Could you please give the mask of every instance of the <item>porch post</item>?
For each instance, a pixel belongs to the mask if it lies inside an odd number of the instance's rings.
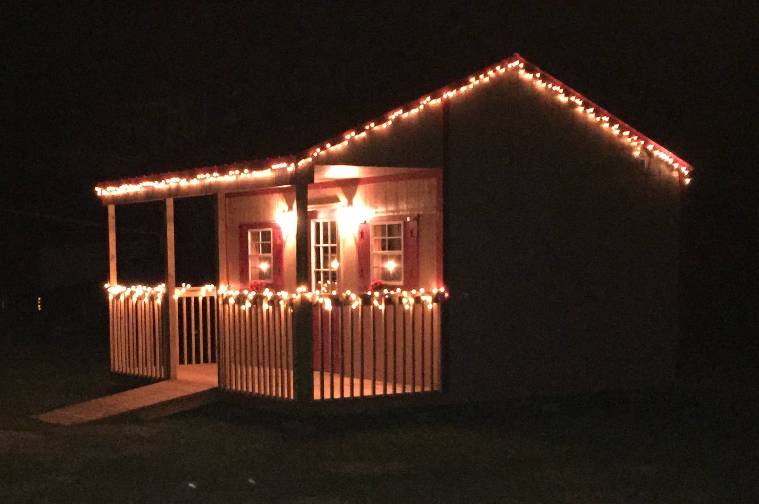
[[[111,285],[117,285],[117,261],[116,238],[116,224],[115,205],[110,204],[107,206],[108,214],[108,239],[109,261],[109,275],[108,283]]]
[[[168,339],[168,360],[167,367],[169,379],[177,379],[177,370],[179,354],[178,343],[178,329],[177,304],[174,296],[176,288],[175,261],[174,224],[174,204],[172,198],[167,198],[165,205],[166,243],[166,274],[165,278],[166,294],[166,299],[163,308],[163,312],[164,318],[163,325],[165,337]]]
[[[218,261],[218,271],[217,286],[228,285],[229,283],[227,263],[227,243],[226,212],[226,193],[220,191],[216,196],[216,230]]]
[[[305,300],[295,303],[293,310],[293,356],[294,392],[296,401],[313,401],[313,383],[312,360],[313,347],[312,336],[312,326],[313,310],[310,302]],[[296,253],[296,282],[298,287],[304,286],[309,287],[310,274],[308,256],[309,245],[308,198],[308,189],[309,177],[300,177],[295,186],[295,202],[297,214]],[[311,177],[313,172],[309,170]]]

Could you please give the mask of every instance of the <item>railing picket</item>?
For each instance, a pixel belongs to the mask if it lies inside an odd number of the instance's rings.
[[[405,307],[409,305],[405,304],[402,313],[403,318],[402,320],[403,334],[402,357],[402,389],[403,393],[407,392],[406,388],[407,370],[407,316],[406,312],[409,310]]]
[[[154,343],[156,351],[155,364],[157,368],[157,373],[159,378],[164,378],[163,363],[162,359],[161,344],[162,339],[160,329],[160,311],[159,304],[153,299],[152,305],[154,330],[155,338]]]
[[[272,322],[272,348],[273,352],[272,357],[272,369],[274,377],[274,389],[273,396],[279,396],[280,392],[280,378],[278,366],[278,336],[279,332],[278,325],[278,321],[277,304],[275,303],[270,307]]]
[[[334,342],[332,322],[333,315],[333,311],[329,309],[328,314],[328,322],[329,346],[330,376],[330,398],[334,400],[334,391],[335,387],[334,378]]]
[[[411,312],[411,355],[412,359],[411,372],[411,393],[416,392],[416,312],[416,300],[413,300],[410,310]]]
[[[430,391],[435,391],[435,305],[431,304],[429,308],[430,312]]]
[[[374,310],[373,306],[370,306],[371,325],[372,345],[372,372],[371,393],[372,397],[376,395],[376,376],[377,372],[376,361],[377,346],[376,341],[376,326],[375,321]]]
[[[190,324],[191,356],[191,364],[196,364],[196,353],[195,330],[195,302],[196,298],[194,296],[189,298],[190,310]]]
[[[287,399],[293,399],[294,395],[293,384],[293,379],[292,375],[293,371],[292,352],[293,345],[292,330],[292,316],[293,310],[289,303],[286,307],[287,335],[286,348],[287,375],[287,392],[288,390]]]
[[[360,380],[359,390],[360,397],[364,397],[365,362],[364,327],[364,317],[363,319],[364,306],[363,301],[358,305],[359,313],[359,321],[360,355],[360,368],[359,366]]]
[[[326,364],[325,363],[324,341],[323,326],[323,305],[319,304],[317,308],[319,323],[319,328],[318,332],[319,336],[319,344],[320,376],[320,399],[325,399],[325,387],[324,372]]]
[[[383,299],[382,312],[383,338],[383,395],[387,395],[388,365],[388,347],[387,316],[387,305]]]
[[[423,304],[421,310],[421,339],[420,348],[421,370],[421,388],[424,392],[426,387],[425,374],[425,342],[426,338],[425,327],[425,316],[426,310]]]
[[[209,364],[215,362],[215,359],[212,353],[212,340],[211,307],[211,299],[209,296],[206,300],[206,353]],[[216,338],[214,337],[213,342]]]
[[[398,304],[393,304],[393,366],[393,380],[392,393],[395,394],[397,393],[397,314]]]
[[[344,389],[345,367],[345,350],[344,317],[344,306],[341,304],[338,305],[339,315],[339,324],[340,346],[339,352],[340,362],[340,398],[344,398]]]
[[[354,392],[354,378],[355,380],[354,371],[355,360],[354,351],[355,344],[354,317],[354,309],[352,304],[348,312],[349,316],[350,340],[350,371],[349,394],[351,398],[355,397]]]
[[[204,297],[196,297],[197,302],[198,314],[198,347],[199,355],[198,357],[200,365],[206,363],[204,351],[205,345],[204,327],[203,320],[203,311]]]

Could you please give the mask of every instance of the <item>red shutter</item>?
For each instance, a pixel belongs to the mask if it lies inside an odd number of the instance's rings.
[[[284,262],[283,258],[284,252],[284,244],[281,229],[278,225],[274,224],[272,226],[272,257],[273,265],[272,285],[274,290],[284,290]]]
[[[240,271],[239,284],[244,288],[248,288],[250,283],[249,270],[249,260],[248,237],[248,231],[251,227],[247,225],[240,225],[239,232],[239,253]]]
[[[418,221],[418,217],[413,219],[405,221],[403,227],[403,269],[404,287],[407,289],[419,288],[419,268]]]
[[[362,291],[368,289],[372,281],[371,274],[370,245],[370,229],[368,223],[361,223],[358,228],[357,241],[358,277],[359,284],[358,289]]]

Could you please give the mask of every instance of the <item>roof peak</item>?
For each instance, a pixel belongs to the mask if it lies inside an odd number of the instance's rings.
[[[460,80],[452,82],[390,111],[353,129],[314,145],[297,155],[263,159],[262,163],[241,161],[223,165],[199,168],[180,172],[169,172],[149,177],[139,177],[101,183],[94,189],[99,197],[115,196],[137,192],[147,189],[161,189],[202,182],[219,183],[283,169],[290,171],[315,162],[319,156],[337,149],[342,149],[355,141],[359,141],[375,130],[389,128],[394,122],[416,114],[467,93],[507,73],[515,73],[525,82],[554,95],[559,103],[570,107],[628,145],[632,156],[637,157],[645,151],[671,166],[675,175],[682,176],[686,185],[690,180],[689,175],[693,167],[688,163],[592,101],[527,60],[517,52]]]

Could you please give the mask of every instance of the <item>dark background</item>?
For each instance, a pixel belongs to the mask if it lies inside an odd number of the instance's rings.
[[[72,338],[87,344],[105,345],[103,281],[107,278],[106,216],[92,189],[99,180],[296,152],[517,51],[693,164],[693,183],[685,190],[681,242],[681,328],[680,376],[686,381],[739,393],[752,390],[757,321],[755,304],[758,219],[752,106],[756,101],[751,71],[756,65],[757,36],[750,5],[709,2],[648,6],[633,2],[515,4],[416,2],[300,6],[291,8],[254,3],[129,5],[83,2],[73,4],[5,6],[1,16],[2,154],[0,166],[0,329],[7,338]],[[119,210],[119,268],[123,282],[154,282],[160,280],[162,216],[157,204]],[[208,200],[178,204],[178,282],[213,281],[212,206]],[[192,263],[210,265],[203,279]],[[36,311],[36,297],[43,297],[43,312]]]

